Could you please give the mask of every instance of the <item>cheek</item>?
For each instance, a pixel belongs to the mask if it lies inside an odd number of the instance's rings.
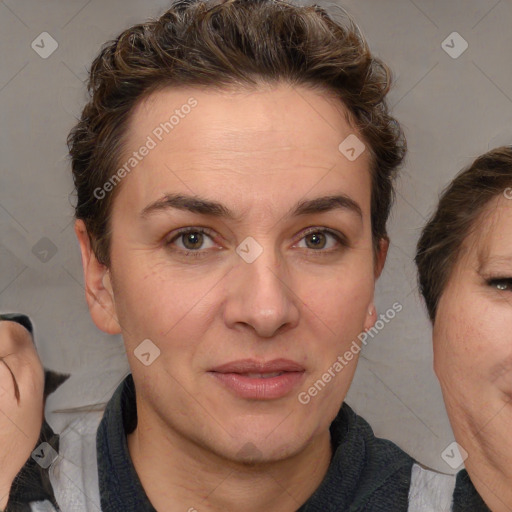
[[[461,295],[456,295],[452,292],[447,292],[442,297],[438,306],[433,332],[434,354],[434,368],[445,394],[451,394],[467,385],[468,372],[473,364],[477,349],[478,338],[474,330],[474,313],[470,303],[466,303]]]
[[[485,329],[481,331],[482,341],[480,360],[485,361],[485,370],[490,384],[505,394],[509,401],[512,396],[512,309],[507,303],[503,302],[497,310],[493,311],[493,315],[489,314],[486,320]]]
[[[469,302],[460,300],[456,303],[441,302],[438,316],[434,330],[434,358],[436,374],[445,387],[464,394],[464,389],[477,388],[482,391],[496,387],[498,382],[508,382],[512,385],[512,314],[505,315],[500,306],[482,297],[482,300]]]
[[[210,322],[227,296],[235,297],[229,283],[225,286],[220,282],[227,269],[201,267],[179,268],[170,265],[163,259],[154,257],[142,250],[132,250],[116,260],[116,309],[121,324],[133,339],[143,339],[152,335],[160,339],[173,330],[173,339],[187,338],[187,329],[194,336],[193,329]],[[303,324],[307,329],[322,330],[323,334],[318,331],[318,338],[335,347],[332,337],[342,343],[354,338],[362,331],[369,305],[373,299],[374,285],[373,268],[371,255],[365,253],[350,257],[341,265],[321,266],[309,265],[290,267],[288,284],[283,286],[282,294],[290,301],[294,301],[300,310]]]
[[[480,333],[474,323],[474,320],[467,310],[463,310],[459,309],[450,314],[448,311],[442,313],[441,317],[436,323],[436,327],[434,331],[434,357],[436,369],[443,374],[440,376],[445,379],[451,377],[465,375],[478,361],[478,355],[480,344]]]
[[[197,274],[185,270],[177,274],[175,269],[170,269],[168,265],[161,264],[149,265],[141,259],[133,264],[120,265],[121,270],[116,275],[119,285],[116,289],[116,309],[121,323],[129,334],[130,338],[142,338],[154,336],[159,339],[174,330],[182,332],[186,326],[190,324],[190,318],[207,314],[215,297],[215,278],[204,274],[199,278]],[[186,317],[188,321],[182,322]]]
[[[348,338],[353,339],[362,331],[368,310],[373,298],[374,288],[373,269],[369,266],[363,272],[361,268],[357,269],[333,271],[320,277],[303,276],[302,281],[300,296],[305,297],[303,313],[305,319],[311,317],[310,327],[316,318],[320,329],[328,329],[324,338],[325,343],[332,343],[333,338],[344,344]]]

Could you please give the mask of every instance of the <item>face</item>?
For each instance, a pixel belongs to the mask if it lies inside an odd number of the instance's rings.
[[[447,409],[457,441],[469,455],[466,464],[468,471],[481,465],[484,460],[511,478],[510,459],[512,452],[512,439],[509,432],[512,422],[512,408],[510,404],[512,397],[512,201],[500,197],[490,203],[477,223],[476,228],[464,243],[461,257],[456,265],[439,303],[434,326],[434,346],[435,370],[440,381]]]
[[[325,433],[339,409],[353,377],[357,356],[305,405],[298,397],[322,377],[364,329],[372,326],[376,315],[372,310],[375,281],[387,251],[383,241],[376,264],[373,255],[370,216],[370,156],[367,149],[351,162],[337,148],[355,130],[348,124],[342,107],[334,100],[305,88],[295,89],[284,85],[255,92],[216,92],[187,89],[159,91],[135,108],[128,132],[125,161],[151,137],[157,143],[120,184],[112,215],[111,272],[106,273],[90,258],[89,283],[103,303],[100,309],[90,300],[94,322],[106,332],[122,332],[138,395],[138,414],[216,454],[236,461],[247,456],[242,447],[255,444],[251,457],[271,461],[300,452],[315,437]],[[193,101],[196,105],[166,134],[156,129],[177,109]],[[137,346],[149,339],[160,355],[147,366],[136,357]]]

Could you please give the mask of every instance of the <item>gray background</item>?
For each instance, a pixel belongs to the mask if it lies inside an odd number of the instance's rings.
[[[399,182],[397,200],[389,227],[392,243],[384,275],[378,283],[378,311],[383,312],[398,300],[405,309],[367,345],[347,401],[370,422],[378,435],[391,439],[422,462],[444,472],[455,472],[440,456],[453,439],[432,367],[430,327],[418,296],[412,259],[419,231],[436,202],[438,194],[459,169],[490,148],[512,142],[512,2],[508,0],[348,0],[342,3],[361,26],[373,51],[392,67],[397,83],[389,97],[396,117],[400,120],[408,136],[409,154]],[[34,320],[39,351],[45,366],[58,370],[87,373],[94,368],[112,368],[104,384],[99,385],[106,400],[127,369],[121,338],[102,334],[91,321],[85,301],[80,255],[72,224],[72,184],[65,139],[84,103],[86,70],[102,44],[130,25],[161,13],[168,3],[162,0],[44,0],[4,0],[0,2],[0,155],[0,312],[23,311]],[[45,30],[58,42],[57,51],[43,60],[30,45]],[[455,30],[468,42],[468,49],[457,58],[450,57],[441,44]],[[336,14],[336,2],[317,2]],[[455,41],[454,51],[462,47]]]

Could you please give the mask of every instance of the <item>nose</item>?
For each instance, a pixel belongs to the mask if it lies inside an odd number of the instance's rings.
[[[270,248],[263,248],[263,253],[250,264],[242,259],[238,262],[237,267],[230,272],[227,283],[227,298],[225,303],[224,314],[225,323],[229,328],[240,329],[253,329],[258,336],[264,338],[270,338],[296,326],[299,322],[301,301],[296,292],[288,272],[282,262],[280,255]]]

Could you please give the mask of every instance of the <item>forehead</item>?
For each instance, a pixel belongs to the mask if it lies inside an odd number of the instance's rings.
[[[286,192],[283,187],[305,194],[308,188],[321,187],[334,189],[343,184],[357,192],[361,200],[369,198],[371,184],[370,173],[370,151],[366,147],[356,160],[350,162],[338,147],[348,136],[362,138],[348,121],[346,111],[341,102],[323,92],[282,84],[250,91],[243,89],[209,90],[194,88],[166,89],[153,93],[135,107],[126,134],[126,153],[122,159],[126,160],[131,153],[151,138],[155,146],[123,183],[134,200],[144,201],[162,194],[164,187],[185,189],[189,192],[219,197],[229,182],[230,193],[235,186],[252,195],[272,186],[279,198]]]
[[[460,263],[462,267],[468,259],[475,261],[471,268],[480,268],[485,265],[506,262],[512,262],[512,201],[499,194],[486,204],[474,223],[469,233],[463,243],[463,247],[466,257],[460,258]]]
[[[222,144],[225,149],[237,149],[239,145],[248,142],[255,152],[275,148],[274,134],[280,134],[279,142],[298,147],[305,140],[309,147],[320,147],[324,149],[326,144],[333,143],[339,144],[340,132],[347,135],[355,131],[347,122],[347,111],[339,100],[326,92],[303,87],[296,87],[282,83],[274,86],[267,85],[252,89],[238,88],[212,89],[200,88],[167,88],[153,93],[137,104],[133,112],[128,134],[130,139],[151,133],[158,124],[167,120],[177,111],[181,109],[191,111],[181,116],[172,132],[172,139],[185,142],[191,148],[195,140],[188,139],[187,125],[193,124],[195,130],[218,133],[219,137],[213,137],[217,144],[222,137]],[[192,108],[182,108],[193,100],[198,104]]]

